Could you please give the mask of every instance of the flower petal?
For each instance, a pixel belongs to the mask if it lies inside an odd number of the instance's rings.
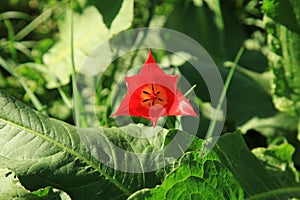
[[[129,94],[133,93],[136,90],[143,84],[147,84],[151,83],[158,84],[162,85],[170,90],[174,93],[176,93],[176,84],[178,77],[178,75],[172,76],[173,75],[162,74],[154,76],[153,74],[149,74],[145,75],[138,75],[129,77],[125,77],[126,83],[127,83],[128,91]]]
[[[177,108],[181,111],[181,115],[186,116],[188,115],[198,117],[198,114],[196,114],[191,104],[190,103],[178,89],[176,95],[179,102],[179,108]]]
[[[117,111],[110,116],[126,115],[124,116],[137,116],[145,118],[151,121],[155,127],[159,118],[165,116],[188,115],[197,117],[198,116],[195,112],[191,104],[177,88],[177,83],[178,75],[171,75],[165,74],[163,70],[158,66],[153,58],[150,49],[148,52],[148,57],[141,70],[139,74],[134,76],[129,77],[125,77],[127,85],[128,91],[121,103]]]
[[[165,74],[163,70],[159,67],[153,57],[150,48],[148,51],[148,56],[144,64],[142,70],[141,68],[140,74],[144,74],[148,75],[150,74],[154,75],[159,74]]]

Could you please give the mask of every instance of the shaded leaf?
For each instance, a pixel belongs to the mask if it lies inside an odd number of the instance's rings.
[[[226,134],[219,139],[217,145],[215,149],[223,164],[227,166],[233,174],[236,179],[240,184],[244,190],[246,198],[253,199],[286,199],[299,196],[300,192],[300,183],[281,181],[275,176],[278,174],[273,174],[268,172],[264,165],[251,153],[244,141],[239,131],[234,133]]]
[[[201,43],[206,50],[212,55],[219,59],[225,54],[224,37],[221,14],[223,14],[215,11],[220,11],[217,7],[218,5],[211,4],[207,5],[203,3],[199,4],[192,1],[177,1],[175,6],[171,14],[169,15],[165,25],[166,28],[170,28],[183,33],[191,37]],[[197,24],[197,27],[194,25]]]

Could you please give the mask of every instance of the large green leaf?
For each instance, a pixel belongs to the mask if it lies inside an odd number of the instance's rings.
[[[162,184],[152,189],[143,189],[131,195],[129,199],[237,199],[241,198],[252,199],[286,199],[299,196],[300,192],[300,186],[297,174],[291,163],[291,159],[294,149],[291,145],[284,143],[278,146],[274,146],[267,149],[257,149],[256,154],[259,159],[249,150],[242,137],[239,132],[225,134],[221,136],[216,146],[210,153],[203,158],[200,149],[203,142],[199,139],[195,139],[189,150],[180,160],[177,167],[168,175]],[[271,170],[269,166],[274,166]],[[276,170],[272,172],[275,166]]]
[[[202,158],[201,157],[200,151],[193,151],[185,154],[180,160],[179,166],[174,171],[170,173],[164,181],[163,184],[152,189],[144,189],[133,194],[129,199],[154,199],[152,200],[161,199],[233,199],[244,199],[243,190],[230,171],[220,161],[218,157],[214,152],[210,152],[209,154]]]
[[[144,198],[173,197],[199,198],[200,193],[203,198],[217,197],[221,199],[242,199],[244,190],[245,196],[254,199],[258,197],[279,198],[295,197],[300,191],[299,183],[285,180],[293,180],[292,174],[285,174],[289,177],[281,179],[273,175],[249,150],[239,133],[229,134],[221,136],[215,149],[205,157],[200,157],[202,141],[182,132],[189,137],[177,137],[178,132],[171,132],[167,135],[168,131],[163,129],[158,130],[140,125],[131,125],[121,128],[85,129],[80,129],[60,121],[43,116],[11,97],[5,91],[0,91],[0,169],[8,168],[14,172],[24,187],[24,194],[50,186],[64,191],[73,199],[123,199],[138,190],[131,198]],[[161,149],[175,140],[179,144],[174,148],[170,148],[171,152],[183,152],[181,143],[184,139],[188,142],[194,139],[193,143],[180,159],[161,185],[153,189],[141,189],[148,187],[153,187],[161,182],[163,171],[158,170],[153,173],[129,173],[116,170],[101,163],[98,159],[102,156],[106,157],[106,164],[112,163],[116,169],[123,166],[138,170],[148,165],[158,165],[162,159],[151,154],[146,159],[140,156],[137,164],[134,157],[130,157],[130,152],[137,153],[149,153]],[[275,150],[279,154],[275,154],[279,160],[290,162],[292,150],[288,144]],[[153,130],[159,131],[157,135],[145,138],[141,138],[136,136],[149,136]],[[129,153],[122,155],[118,154],[117,149],[113,144]],[[172,156],[168,155],[168,159],[163,161],[175,164]],[[3,183],[7,185],[11,179],[4,177]],[[163,168],[167,172],[168,168]]]
[[[150,172],[146,173],[128,173],[116,170],[108,167],[99,162],[98,158],[102,156],[106,157],[106,162],[114,164],[116,168],[123,165],[129,169],[134,167],[138,169],[143,168],[143,165],[156,164],[160,162],[155,162],[158,158],[149,156],[143,160],[138,160],[139,164],[135,166],[134,157],[128,157],[130,152],[144,153],[154,151],[163,147],[165,138],[167,133],[166,129],[154,129],[158,131],[157,136],[145,138],[134,137],[128,134],[146,135],[150,133],[149,128],[139,125],[132,125],[121,129],[117,128],[89,129],[80,129],[60,121],[46,117],[36,112],[10,96],[5,91],[0,91],[0,167],[13,170],[26,188],[30,190],[36,190],[50,186],[61,189],[66,192],[74,199],[97,199],[101,198],[110,199],[117,198],[121,199],[125,197],[138,189],[153,186],[160,181],[161,176]],[[129,152],[123,157],[116,152],[116,146],[117,146]]]
[[[119,11],[111,23],[110,30],[103,21],[103,17],[94,6],[87,7],[82,14],[74,13],[73,17],[74,27],[74,58],[77,69],[79,70],[87,56],[99,45],[112,37],[116,34],[130,27],[133,17],[133,0],[123,1],[123,2]],[[70,11],[67,11],[63,20],[59,22],[60,39],[43,57],[44,62],[52,73],[56,75],[59,81],[52,80],[48,82],[47,88],[51,88],[57,87],[63,84],[68,84],[70,80],[69,77],[72,71],[71,62],[71,52],[70,27],[71,20],[70,15]],[[111,56],[111,52],[102,52],[106,55],[97,55],[93,64],[97,66],[89,66],[89,68],[96,68],[100,71],[106,70],[100,68],[106,67],[108,63],[102,63],[104,62],[101,56]]]

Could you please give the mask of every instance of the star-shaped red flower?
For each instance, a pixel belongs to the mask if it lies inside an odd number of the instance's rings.
[[[198,116],[189,102],[184,96],[177,88],[177,81],[178,75],[171,75],[165,74],[163,70],[159,67],[153,58],[150,50],[148,51],[148,57],[141,70],[139,74],[134,76],[126,77],[125,78],[127,85],[128,91],[121,103],[118,109],[112,116],[137,116],[145,118],[152,121],[154,128],[159,118],[159,117],[168,116],[174,116],[179,115],[184,116],[189,115],[197,117]]]

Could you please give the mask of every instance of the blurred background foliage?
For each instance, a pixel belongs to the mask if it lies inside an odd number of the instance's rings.
[[[300,6],[298,0],[223,0],[157,0],[145,1],[141,0],[127,1],[118,0],[114,1],[78,0],[71,5],[74,12],[74,39],[84,38],[83,42],[75,44],[75,60],[78,67],[95,45],[124,30],[142,27],[164,27],[179,31],[189,36],[201,44],[209,53],[218,67],[225,81],[227,74],[240,47],[245,47],[245,51],[234,74],[227,95],[227,113],[225,126],[223,132],[229,132],[239,129],[244,133],[244,137],[249,147],[266,147],[279,137],[283,137],[296,148],[293,160],[299,170],[300,164],[300,122],[300,59]],[[44,114],[74,124],[72,113],[72,99],[70,44],[69,18],[66,14],[70,6],[70,1],[40,0],[8,0],[0,2],[0,87],[8,91],[16,97]],[[97,85],[97,96],[96,109],[100,126],[115,126],[114,120],[109,117],[113,109],[111,103],[113,97],[112,92],[123,72],[144,62],[146,55],[145,51],[139,51],[128,54],[113,62],[103,75]],[[209,123],[209,117],[212,111],[209,94],[205,84],[201,77],[194,76],[192,64],[185,62],[171,62],[172,53],[154,50],[153,54],[157,61],[168,60],[167,65],[188,79],[191,85],[197,84],[195,91],[201,117],[199,124],[198,137],[204,137]],[[176,117],[169,117],[165,126],[169,128],[176,126]],[[149,123],[145,120],[133,118],[135,122]],[[294,12],[286,12],[287,8]],[[116,20],[118,16],[124,16],[120,19]]]

